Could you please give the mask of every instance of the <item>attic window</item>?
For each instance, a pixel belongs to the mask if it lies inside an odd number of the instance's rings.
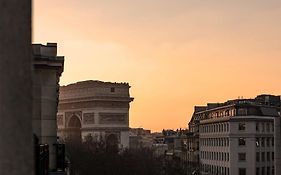
[[[115,92],[115,88],[113,87],[111,87],[111,92]]]

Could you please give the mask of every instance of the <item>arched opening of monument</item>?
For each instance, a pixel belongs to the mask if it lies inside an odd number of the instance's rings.
[[[106,148],[107,152],[118,152],[118,139],[116,134],[111,134],[107,136],[106,141]]]
[[[72,142],[81,142],[81,123],[79,118],[77,117],[79,116],[73,115],[69,120],[67,127],[66,133],[67,135],[68,140]]]

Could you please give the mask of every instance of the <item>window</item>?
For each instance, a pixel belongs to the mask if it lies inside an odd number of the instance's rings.
[[[270,168],[268,165],[267,170],[267,175],[270,175],[270,171],[271,173]]]
[[[241,131],[241,130],[245,130],[245,123],[239,123],[238,129]]]
[[[266,131],[269,132],[270,132],[270,124],[268,123],[266,123]]]
[[[239,168],[239,175],[246,175],[246,168]]]
[[[265,138],[261,138],[261,146],[264,147],[265,145]]]
[[[260,174],[265,175],[265,167],[262,167],[262,173]]]
[[[259,124],[260,123],[256,122],[256,131],[259,131]]]
[[[256,169],[256,175],[260,175],[259,171],[260,171],[258,166]]]
[[[265,159],[265,152],[262,152],[261,157],[261,158],[264,163]]]
[[[241,146],[245,146],[246,145],[246,141],[245,138],[239,138],[238,141],[238,145]]]
[[[113,87],[111,87],[111,92],[115,92],[115,88]]]
[[[241,161],[246,161],[246,153],[238,153],[238,160]]]
[[[268,147],[270,146],[270,138],[267,138],[266,141],[267,148]]]
[[[229,116],[229,110],[226,110],[225,113],[226,116]]]
[[[270,152],[267,152],[267,161],[270,161]]]
[[[259,147],[260,146],[259,139],[260,138],[256,138],[256,147]]]
[[[274,152],[272,152],[272,161],[274,161]]]
[[[258,152],[256,152],[256,162],[259,162],[260,160],[260,153]]]
[[[241,108],[239,109],[238,110],[238,114],[236,115],[241,116],[246,116],[247,114],[247,109],[245,108]]]

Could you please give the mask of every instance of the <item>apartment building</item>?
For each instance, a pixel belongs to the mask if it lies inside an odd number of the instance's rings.
[[[274,175],[275,171],[274,162],[274,118],[280,115],[280,96],[265,95],[261,95],[253,99],[243,99],[231,100],[224,103],[208,104],[205,108],[201,107],[202,110],[198,110],[194,113],[191,121],[189,124],[190,130],[194,132],[197,129],[199,141],[199,158],[198,162],[201,174],[232,175]]]

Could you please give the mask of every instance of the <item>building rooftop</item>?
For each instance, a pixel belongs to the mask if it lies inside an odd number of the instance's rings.
[[[54,68],[58,70],[60,75],[63,72],[64,68],[64,57],[62,56],[57,56],[57,43],[47,43],[47,45],[37,44],[32,44],[32,49],[33,63],[36,68],[50,69],[54,69]]]
[[[65,100],[69,101],[70,100],[78,100],[78,99],[82,100],[86,100],[113,101],[123,101],[130,102],[134,100],[134,98],[130,97],[129,89],[130,87],[128,83],[118,83],[106,82],[95,80],[89,80],[85,81],[82,81],[63,86],[60,87],[60,94],[59,98],[61,103]]]
[[[194,112],[192,117],[188,125],[192,125],[204,120],[211,120],[209,119],[216,120],[229,119],[236,116],[271,116],[273,117],[280,116],[280,96],[270,95],[266,94],[262,94],[253,99],[239,99],[229,100],[223,103],[209,103],[205,106],[195,106]]]
[[[110,86],[117,87],[126,87],[130,88],[129,83],[125,83],[109,82],[105,82],[97,80],[87,80],[85,81],[81,81],[67,85],[63,86],[61,86],[62,90],[71,89],[83,88],[96,87],[112,87]]]
[[[47,43],[46,45],[40,44],[32,44],[32,53],[35,60],[38,59],[42,60],[59,61],[63,61],[64,59],[64,57],[62,56],[57,56],[57,43]]]

